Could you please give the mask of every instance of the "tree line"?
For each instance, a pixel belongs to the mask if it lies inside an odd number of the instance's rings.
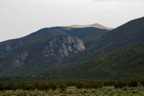
[[[34,89],[43,90],[47,90],[51,89],[53,90],[60,89],[64,91],[67,87],[72,86],[74,86],[80,89],[83,88],[101,88],[107,86],[114,86],[116,88],[131,87],[133,87],[144,86],[144,81],[82,81],[66,82],[56,82],[40,81],[36,81],[34,82],[0,82],[0,90],[16,90],[20,89],[25,90],[36,90]]]

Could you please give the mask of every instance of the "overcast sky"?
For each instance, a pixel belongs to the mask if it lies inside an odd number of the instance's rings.
[[[45,27],[58,26],[64,26],[76,24],[83,24],[81,25],[97,23],[110,27],[114,28],[130,20],[144,16],[144,0],[0,0],[0,41],[3,41],[9,39],[21,37],[31,33]]]

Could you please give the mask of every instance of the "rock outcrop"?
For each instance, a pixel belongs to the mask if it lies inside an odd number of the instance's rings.
[[[43,51],[43,55],[46,57],[54,57],[59,60],[60,60],[66,57],[71,56],[80,52],[86,49],[85,48],[83,41],[76,37],[68,36],[64,36],[62,37],[57,37],[48,42]]]

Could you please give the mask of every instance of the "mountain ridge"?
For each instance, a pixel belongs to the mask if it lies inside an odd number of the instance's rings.
[[[136,19],[126,23],[118,28],[111,30],[102,29],[91,27],[78,28],[60,27],[43,28],[25,37],[19,39],[11,40],[3,42],[0,42],[0,77],[9,77],[22,76],[31,78],[32,76],[50,79],[90,79],[130,79],[125,77],[123,72],[118,68],[125,68],[125,73],[130,74],[129,72],[135,72],[129,70],[132,70],[129,64],[133,64],[133,68],[139,69],[144,67],[144,61],[142,60],[143,56],[144,34],[144,17],[142,18]],[[142,74],[143,74],[143,70],[134,70],[138,73],[132,76],[131,79],[136,77],[140,72],[140,75],[136,78],[141,79],[144,78]],[[117,72],[112,65],[114,65],[121,64],[117,67]],[[118,73],[121,74],[121,77],[116,77]],[[138,67],[137,65],[140,61],[141,63]],[[112,74],[113,72],[116,72],[117,74]],[[129,54],[134,55],[129,57]],[[107,59],[103,56],[108,56]],[[107,71],[103,70],[104,67]],[[124,61],[123,64],[120,62]],[[128,66],[126,68],[123,66]],[[111,67],[106,66],[110,65]]]
[[[75,24],[77,25],[66,26],[69,28],[82,28],[91,27],[101,29],[112,30],[114,28],[109,28],[100,24],[96,23],[88,25],[79,25]]]

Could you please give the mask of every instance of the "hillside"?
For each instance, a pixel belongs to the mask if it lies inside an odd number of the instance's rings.
[[[37,31],[27,36],[18,39],[5,41],[0,43],[0,78],[7,77],[15,77],[34,78],[54,80],[88,80],[93,79],[91,80],[124,79],[144,79],[144,71],[142,70],[144,67],[144,63],[143,59],[144,53],[144,17],[142,18],[136,19],[126,23],[115,29],[109,30],[92,27],[73,28],[69,27],[58,27],[44,28]]]
[[[101,44],[99,44],[100,48],[103,48],[105,50],[111,49],[118,48],[129,45],[142,44],[144,44],[144,17],[140,18],[139,18],[128,22],[109,32],[105,35],[104,34],[101,40]]]
[[[84,73],[86,74],[90,77],[97,79],[110,79],[114,80],[121,79],[131,79],[129,80],[138,79],[143,79],[144,71],[143,73],[144,63],[144,45],[139,45],[135,46],[130,46],[122,48],[109,52],[103,54],[98,57],[87,62],[83,64],[80,64],[78,68],[81,69],[82,72],[80,73]]]
[[[90,40],[88,39],[93,36],[97,36],[95,39],[101,38],[99,37],[101,36],[108,31],[108,30],[93,28],[83,28],[73,29],[69,30],[64,27],[53,27],[51,28],[44,28],[37,31],[27,36],[20,38],[3,42],[0,43],[0,61],[1,68],[0,66],[1,71],[0,75],[1,77],[14,76],[27,76],[43,72],[47,70],[53,66],[62,65],[63,65],[65,61],[70,63],[68,58],[74,57],[77,55],[90,48],[90,47],[85,45],[89,44],[87,42],[95,44],[94,43],[94,39]],[[82,39],[80,38],[83,37]]]
[[[109,52],[104,53],[101,55],[90,60],[86,62],[85,63],[61,66],[54,67],[47,71],[40,74],[40,76],[44,77],[47,76],[47,78],[57,80],[61,79],[64,80],[139,80],[139,79],[143,80],[144,76],[143,78],[144,72],[143,73],[144,63],[144,45],[138,45],[136,46],[130,46],[122,48]]]

